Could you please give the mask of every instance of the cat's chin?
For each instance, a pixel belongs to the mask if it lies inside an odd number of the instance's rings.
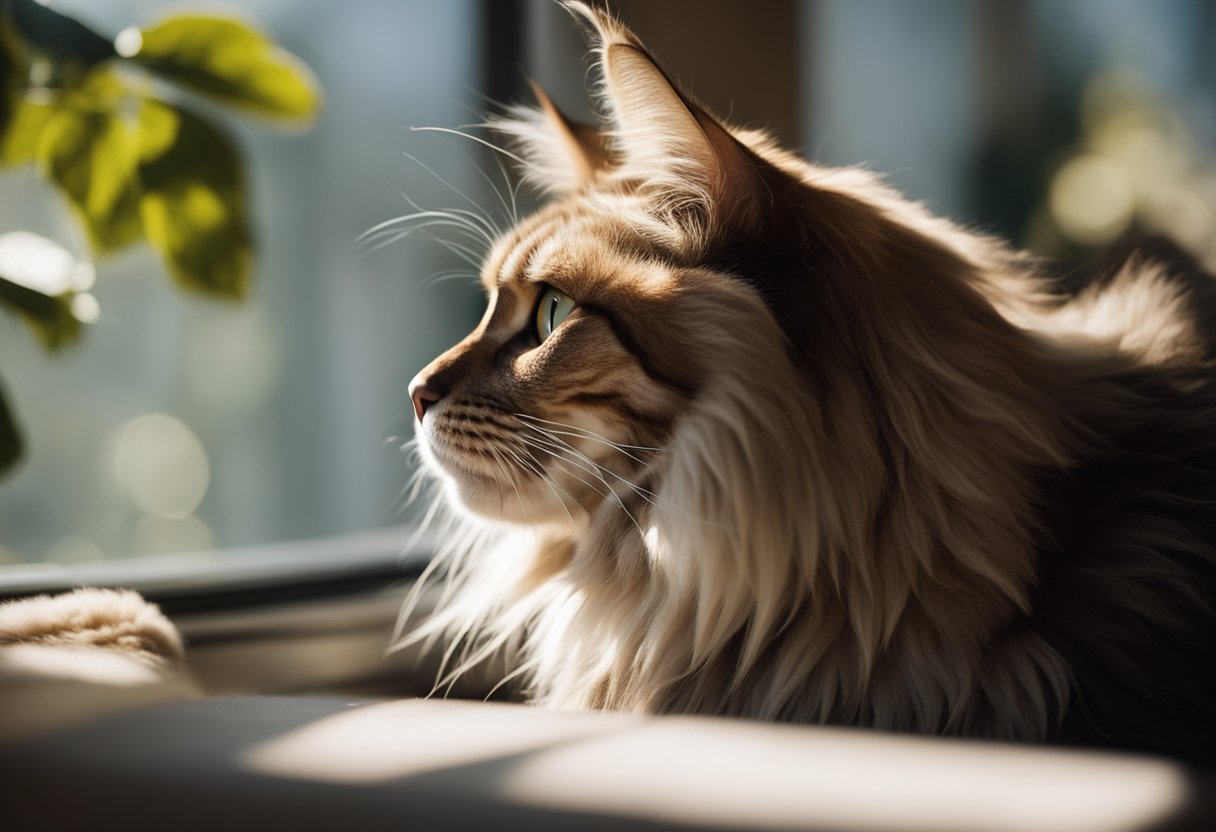
[[[552,500],[545,502],[530,498],[527,487],[516,490],[493,479],[470,474],[454,475],[444,471],[445,495],[449,503],[476,517],[502,523],[530,526],[570,525],[572,517]]]
[[[527,481],[508,483],[489,473],[476,470],[430,446],[425,446],[424,458],[431,469],[440,475],[448,503],[468,513],[483,519],[517,525],[571,525],[571,514],[551,496],[547,499],[538,498]]]

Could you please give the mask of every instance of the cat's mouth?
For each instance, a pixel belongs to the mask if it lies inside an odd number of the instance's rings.
[[[565,515],[546,503],[537,487],[539,480],[521,466],[512,467],[505,459],[507,454],[500,448],[472,447],[462,438],[455,439],[444,430],[426,431],[427,439],[423,444],[434,468],[441,472],[450,501],[475,515],[490,520],[532,526],[560,521]]]
[[[594,451],[577,447],[575,435],[544,429],[537,417],[476,413],[471,419],[458,409],[426,414],[421,431],[423,453],[446,481],[450,496],[469,511],[486,518],[530,525],[580,525],[603,499],[617,499],[611,489],[619,478],[593,458]]]
[[[484,438],[472,436],[466,430],[454,430],[449,426],[436,424],[427,427],[423,434],[425,445],[436,464],[448,475],[458,479],[471,479],[483,484],[492,483],[505,485],[501,458],[495,454]]]

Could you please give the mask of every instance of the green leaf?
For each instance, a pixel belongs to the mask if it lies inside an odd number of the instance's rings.
[[[0,140],[0,165],[11,166],[29,163],[34,160],[37,146],[43,130],[55,109],[53,105],[25,98],[15,101],[10,118]]]
[[[14,416],[8,405],[3,387],[0,385],[0,474],[7,473],[22,457],[24,450],[24,444]]]
[[[9,18],[22,40],[32,48],[57,62],[75,64],[87,67],[115,56],[113,43],[71,17],[61,14],[34,0],[8,0]]]
[[[142,41],[119,34],[124,55],[168,79],[225,103],[265,116],[294,120],[310,120],[317,114],[320,104],[319,88],[312,74],[300,60],[279,47],[264,34],[244,23],[230,18],[185,15],[172,17],[141,30]]]
[[[0,275],[0,304],[16,313],[29,325],[46,348],[52,350],[68,345],[79,339],[81,324],[71,311],[71,304],[74,293],[69,291],[56,295],[48,295],[25,286]]]
[[[15,48],[14,37],[11,31],[11,25],[5,16],[0,15],[0,131],[6,130],[21,93],[21,85],[18,80],[18,61],[14,54]]]
[[[230,139],[207,121],[185,110],[148,98],[141,106],[139,117],[142,157],[138,175],[144,188],[139,208],[148,242],[163,256],[173,278],[184,287],[220,297],[241,298],[247,293],[252,271],[252,243],[249,227],[244,175],[239,154]]]
[[[36,148],[36,156],[46,174],[64,194],[83,223],[94,250],[104,253],[118,250],[141,238],[142,230],[138,205],[139,183],[136,176],[139,157],[138,132],[119,114],[126,95],[126,89],[109,72],[97,71],[77,87],[65,93],[42,129]]]

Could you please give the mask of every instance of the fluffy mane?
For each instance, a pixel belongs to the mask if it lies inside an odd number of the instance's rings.
[[[444,640],[457,674],[505,649],[532,699],[559,708],[720,714],[1003,738],[1100,741],[1197,752],[1212,743],[1211,618],[1216,447],[1216,402],[1210,382],[1209,340],[1194,321],[1195,288],[1166,263],[1136,261],[1078,296],[1063,296],[1031,259],[925,212],[864,171],[817,168],[779,149],[763,133],[727,127],[674,87],[636,38],[608,14],[569,2],[594,39],[608,132],[576,125],[539,92],[540,108],[517,108],[495,123],[529,164],[525,174],[555,197],[545,223],[577,209],[615,218],[684,275],[678,313],[664,323],[687,379],[686,401],[657,446],[632,449],[639,463],[623,474],[596,468],[604,499],[573,526],[493,526],[461,515],[466,533],[435,560],[447,586],[437,612],[406,638]],[[586,226],[580,214],[552,246],[570,245]],[[518,239],[501,243],[486,263],[507,259]],[[633,261],[642,273],[659,255],[644,252]]]

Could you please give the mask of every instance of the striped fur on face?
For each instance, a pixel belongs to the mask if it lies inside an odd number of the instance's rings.
[[[469,535],[454,535],[436,559],[450,590],[442,607],[406,640],[445,639],[457,674],[506,649],[528,697],[559,708],[722,714],[999,738],[1096,742],[1203,755],[1216,746],[1213,604],[1216,551],[1216,391],[1211,381],[1210,278],[1178,259],[1140,256],[1073,298],[1061,293],[1030,258],[929,214],[862,170],[819,168],[777,148],[764,134],[727,127],[674,86],[631,32],[603,12],[569,1],[594,38],[607,130],[572,123],[538,90],[538,108],[517,108],[496,123],[525,161],[525,177],[551,195],[550,204],[498,241],[481,270],[490,305],[478,329],[422,371],[412,385],[421,447]],[[537,324],[560,307],[551,335]]]
[[[477,514],[514,523],[555,525],[570,534],[582,528],[603,500],[620,503],[620,489],[645,488],[647,459],[660,450],[703,373],[686,352],[696,347],[695,338],[678,337],[682,310],[677,298],[686,279],[676,267],[663,263],[652,245],[633,234],[608,210],[580,210],[578,205],[559,205],[541,213],[502,239],[487,258],[482,277],[490,302],[478,330],[429,365],[418,377],[442,396],[422,418],[423,449],[447,482],[455,501]],[[551,289],[573,299],[575,309],[542,341],[539,305]]]

